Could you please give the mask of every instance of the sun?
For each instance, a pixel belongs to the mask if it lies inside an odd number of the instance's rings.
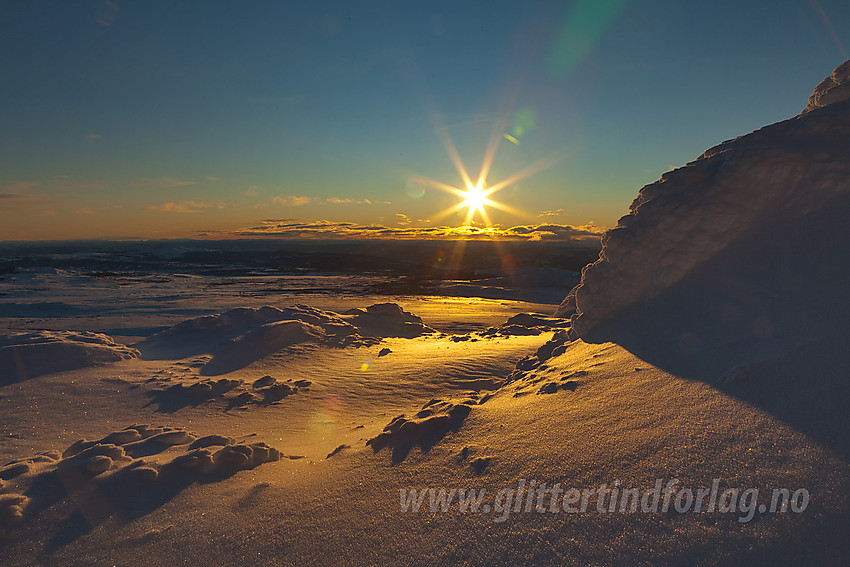
[[[519,212],[501,203],[492,200],[488,197],[501,188],[498,184],[493,186],[488,187],[483,179],[479,179],[477,183],[473,184],[470,179],[465,181],[466,190],[451,188],[449,189],[463,200],[446,212],[460,211],[466,207],[467,211],[463,223],[466,226],[474,224],[476,215],[489,227],[491,222],[487,212],[486,207],[492,207],[514,213]]]
[[[487,197],[488,193],[481,182],[478,185],[472,186],[463,194],[464,200],[461,204],[464,206],[468,207],[468,217],[472,218],[476,212],[486,215],[484,208],[485,205],[491,204],[491,202]]]

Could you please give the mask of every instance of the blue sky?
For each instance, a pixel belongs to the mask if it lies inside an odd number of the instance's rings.
[[[441,217],[440,213],[463,199],[421,180],[426,178],[462,188],[463,182],[445,147],[449,140],[475,179],[492,134],[499,142],[487,185],[530,167],[535,173],[489,196],[511,212],[486,207],[489,220],[500,227],[541,224],[613,226],[641,187],[721,141],[800,113],[812,88],[848,57],[850,3],[835,0],[725,1],[714,2],[585,0],[574,2],[275,2],[45,1],[3,1],[0,12],[0,239],[225,235],[268,219],[296,219],[300,222],[412,228],[463,225],[466,209]],[[470,221],[482,228],[485,220],[478,214]]]

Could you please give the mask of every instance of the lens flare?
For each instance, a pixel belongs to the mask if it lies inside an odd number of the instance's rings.
[[[426,189],[425,184],[421,178],[417,176],[411,176],[408,180],[405,189],[407,195],[414,199],[418,199],[424,196]]]

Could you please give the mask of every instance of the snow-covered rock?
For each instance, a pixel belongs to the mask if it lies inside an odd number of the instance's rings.
[[[845,100],[850,99],[850,60],[835,68],[832,74],[815,87],[813,94],[809,97],[808,106],[803,110],[803,114],[828,105]]]
[[[850,271],[848,260],[850,200],[850,60],[817,87],[802,115],[720,144],[687,165],[664,174],[659,181],[643,187],[618,226],[604,234],[599,260],[584,269],[581,283],[574,290],[576,312],[572,320],[576,334],[587,341],[667,341],[680,350],[697,350],[727,342],[758,341],[771,337],[792,337],[829,331],[829,327],[846,326],[848,298],[844,283]],[[573,307],[571,298],[560,309],[566,317]]]

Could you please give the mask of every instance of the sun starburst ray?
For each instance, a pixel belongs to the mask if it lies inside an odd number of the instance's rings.
[[[442,119],[436,111],[429,112],[429,119],[435,132],[440,139],[446,151],[458,172],[464,184],[468,186],[473,184],[471,179],[450,136],[447,128]]]
[[[515,106],[521,90],[521,84],[517,81],[505,94],[502,98],[496,120],[494,120],[487,147],[485,151],[476,186],[486,186],[486,181],[502,140],[503,140],[505,133],[511,118],[512,110]]]
[[[448,217],[457,212],[461,210],[466,206],[465,202],[460,202],[432,216],[431,219],[434,221],[438,221]]]
[[[510,186],[539,172],[551,166],[559,160],[555,157],[550,157],[539,160],[506,178],[492,185],[488,188],[491,192],[495,192]]]
[[[433,188],[442,190],[456,195],[461,197],[465,197],[466,193],[464,190],[436,180],[428,177],[419,176],[416,180]]]
[[[482,186],[485,184],[494,160],[498,151],[499,145],[502,139],[504,130],[507,124],[507,119],[503,118],[495,122],[483,159],[476,186]]]
[[[501,202],[493,201],[488,201],[488,205],[492,207],[507,213],[523,218],[529,218],[532,216],[527,213],[521,210]]]

